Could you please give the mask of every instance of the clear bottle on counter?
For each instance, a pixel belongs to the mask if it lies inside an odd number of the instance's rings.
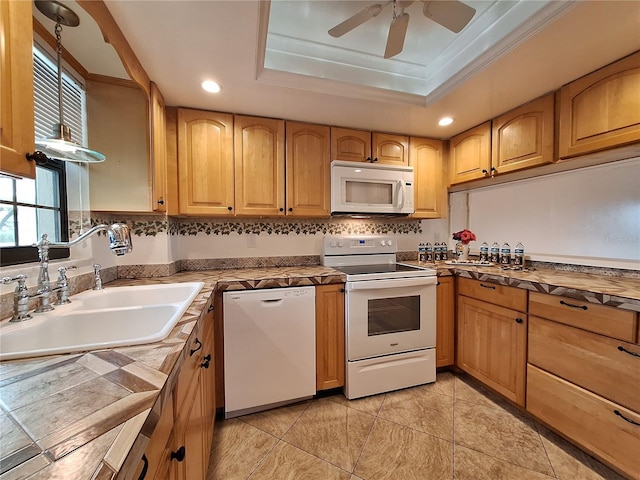
[[[506,241],[502,246],[500,250],[500,263],[503,265],[510,265],[511,261],[511,248],[510,246]]]
[[[480,249],[479,258],[480,262],[488,262],[489,260],[489,246],[487,242],[483,242],[480,247]]]
[[[500,247],[498,243],[494,242],[491,247],[490,252],[490,262],[495,263],[499,263],[500,261]]]
[[[434,245],[434,262],[437,262],[441,261],[441,256],[442,248],[440,243],[436,242]]]
[[[442,242],[441,245],[441,261],[447,261],[449,258],[449,254],[448,247],[446,243],[447,242]]]
[[[515,247],[514,250],[514,266],[515,266],[520,269],[524,268],[525,264],[524,247],[522,243],[518,242]]]
[[[420,241],[418,248],[418,262],[421,263],[425,263],[426,261],[426,247],[424,243]]]
[[[426,247],[426,258],[425,262],[430,263],[434,261],[434,254],[433,247],[430,242],[427,242]]]

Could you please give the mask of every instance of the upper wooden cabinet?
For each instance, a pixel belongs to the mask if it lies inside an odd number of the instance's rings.
[[[234,120],[235,172],[235,183],[236,215],[265,215],[274,216],[285,215],[285,178],[284,147],[285,125],[283,120],[236,115]]]
[[[341,160],[361,162],[375,162],[387,164],[407,165],[409,144],[407,136],[380,133],[342,128],[331,127],[331,160]]]
[[[450,140],[449,159],[450,183],[454,184],[485,177],[490,174],[491,164],[491,122],[487,122],[483,124],[457,135]]]
[[[372,156],[374,162],[385,164],[408,165],[409,140],[407,136],[378,133],[374,132],[372,135]]]
[[[155,83],[151,82],[150,99],[151,141],[152,197],[152,209],[159,212],[166,212],[168,200],[167,197],[167,145],[165,105],[163,98]]]
[[[414,168],[414,199],[415,213],[411,216],[415,218],[441,218],[447,216],[446,172],[443,160],[443,142],[439,140],[411,137],[409,141],[410,150],[409,155],[409,165]]]
[[[370,161],[371,155],[371,132],[335,127],[331,127],[331,160],[338,160],[362,162]]]
[[[559,98],[559,158],[566,158],[611,148],[640,141],[640,51],[581,78],[561,88]]]
[[[324,126],[293,122],[286,122],[286,214],[295,216],[330,217],[330,127]]]
[[[550,93],[500,116],[493,120],[492,139],[492,158],[491,165],[493,174],[499,174],[554,162],[554,94]]]
[[[35,178],[35,163],[26,159],[26,154],[34,151],[35,144],[32,48],[33,44],[32,9],[31,2],[1,1],[0,7],[0,171],[22,177]]]
[[[233,144],[233,115],[229,114],[195,110],[179,109],[177,118],[178,144],[179,208],[181,214],[208,215],[234,215],[234,167]]]

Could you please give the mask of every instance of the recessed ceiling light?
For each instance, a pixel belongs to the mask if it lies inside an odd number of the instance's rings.
[[[219,84],[215,82],[210,80],[205,80],[207,81],[203,81],[201,85],[204,90],[211,93],[217,93],[221,91],[221,88]]]
[[[438,123],[441,126],[446,126],[451,125],[454,121],[454,119],[450,117],[444,117],[440,119]]]

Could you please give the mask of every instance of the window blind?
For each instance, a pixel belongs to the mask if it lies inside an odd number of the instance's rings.
[[[52,136],[52,128],[54,124],[59,123],[58,94],[57,85],[57,68],[44,53],[34,47],[33,54],[34,76],[35,124],[35,138],[46,138]],[[72,140],[82,146],[86,146],[85,92],[81,85],[77,83],[67,74],[63,71],[62,77],[63,103],[63,123],[71,128]]]

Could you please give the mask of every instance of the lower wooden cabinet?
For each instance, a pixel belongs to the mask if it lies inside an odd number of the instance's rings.
[[[215,399],[213,312],[205,316],[203,324],[186,347],[188,357],[180,373],[170,401],[164,406],[160,418],[135,477],[150,480],[204,480],[206,476],[214,429]],[[188,368],[193,364],[194,368]]]
[[[640,480],[640,415],[617,404],[529,364],[527,374],[527,410],[538,418],[576,443],[631,478]]]
[[[319,391],[343,386],[345,381],[345,349],[344,284],[330,284],[316,287],[316,389]]]
[[[441,367],[453,365],[455,360],[455,277],[439,277],[436,292],[437,297],[436,320],[436,367]]]
[[[526,292],[513,287],[487,284],[473,280],[460,279],[457,312],[457,366],[507,398],[522,406],[525,406],[527,321],[526,306],[520,311],[466,296],[469,290],[465,284],[471,281],[473,286],[483,284],[487,289],[486,298],[491,300],[511,296],[517,297],[523,294],[526,300]]]

